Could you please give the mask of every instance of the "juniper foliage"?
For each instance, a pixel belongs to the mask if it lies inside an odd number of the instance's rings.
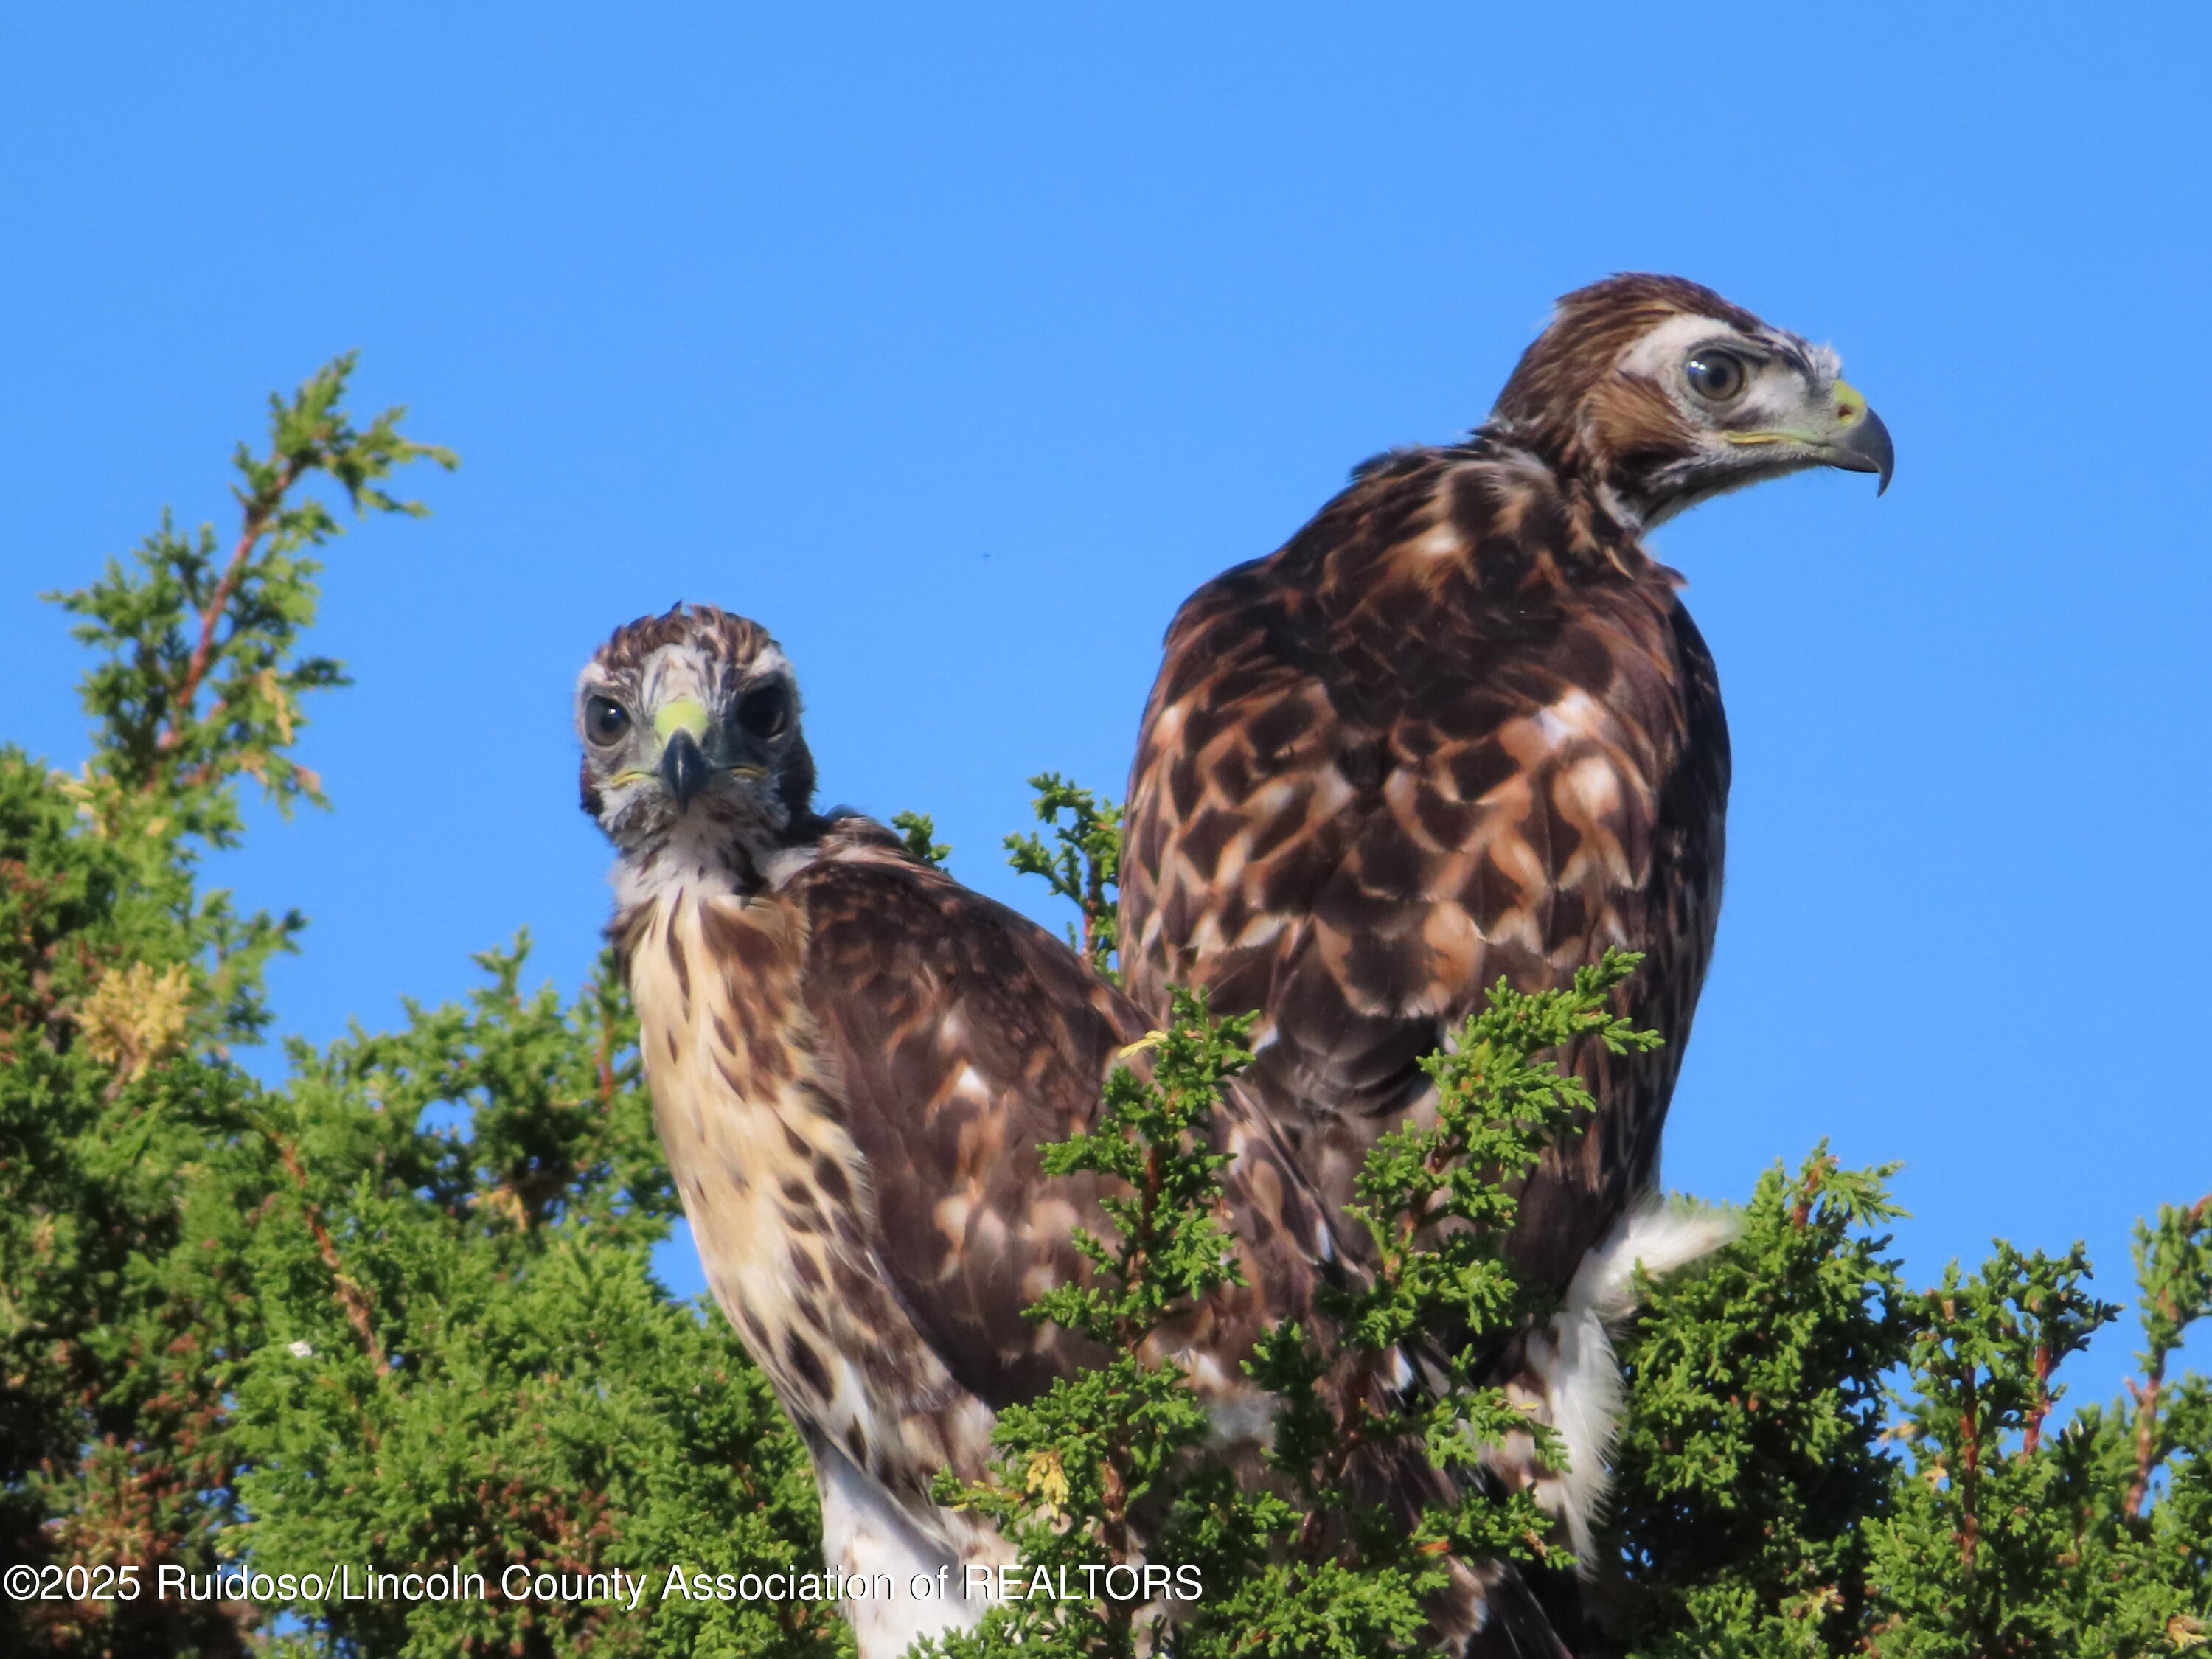
[[[1625,1350],[1631,1370],[1630,1414],[1620,1451],[1611,1592],[1623,1651],[1651,1656],[1999,1656],[2172,1654],[2201,1645],[2212,1625],[2212,1395],[2202,1375],[2166,1376],[2180,1338],[2212,1301],[2212,1200],[2164,1210],[2137,1234],[2142,1373],[2112,1407],[2084,1406],[2060,1425],[2058,1369],[2118,1311],[2087,1293],[2081,1247],[2056,1258],[1998,1243],[1974,1274],[1952,1265],[1934,1289],[1909,1291],[1876,1228],[1899,1213],[1883,1184],[1891,1170],[1844,1171],[1820,1148],[1792,1178],[1771,1170],[1747,1209],[1742,1233],[1704,1273],[1654,1285]]]
[[[1036,833],[1011,834],[1004,839],[1010,865],[1019,872],[1041,877],[1055,894],[1075,907],[1079,920],[1068,928],[1069,942],[1105,976],[1117,982],[1118,921],[1115,896],[1121,860],[1121,805],[1048,770],[1029,779],[1037,820],[1049,827],[1053,839],[1049,845]]]
[[[1899,1214],[1882,1183],[1895,1170],[1844,1170],[1822,1144],[1792,1176],[1778,1165],[1762,1176],[1741,1216],[1737,1237],[1700,1271],[1644,1288],[1644,1316],[1621,1348],[1631,1385],[1620,1441],[1604,1598],[1616,1606],[1626,1646],[1650,1653],[1701,1653],[1711,1632],[1737,1626],[1770,1645],[1741,1650],[1814,1654],[1849,1650],[1866,1620],[1867,1521],[1883,1513],[1897,1469],[1887,1449],[1887,1377],[1906,1358],[1911,1331],[1904,1283],[1877,1228]]]
[[[268,448],[240,452],[236,537],[161,528],[85,589],[55,597],[100,657],[81,689],[94,726],[91,758],[72,776],[0,750],[0,1559],[40,1570],[35,1598],[0,1601],[0,1650],[37,1655],[236,1654],[276,1648],[365,1654],[625,1651],[815,1656],[848,1646],[830,1609],[651,1600],[641,1610],[502,1596],[505,1569],[571,1574],[734,1569],[813,1559],[819,1548],[803,1455],[727,1327],[669,1298],[648,1270],[674,1208],[639,1081],[635,1025],[608,962],[572,1001],[523,988],[527,940],[480,958],[488,981],[466,1007],[410,1008],[402,1030],[289,1049],[290,1082],[264,1088],[230,1057],[266,1027],[261,968],[299,938],[301,917],[241,915],[199,878],[208,856],[240,845],[246,781],[279,808],[325,804],[319,779],[295,757],[309,694],[345,683],[341,665],[299,649],[317,605],[315,549],[342,528],[334,509],[303,492],[317,478],[335,484],[360,515],[420,513],[386,487],[410,463],[453,459],[404,434],[398,409],[360,424],[347,411],[348,356],[272,404]],[[295,1576],[337,1565],[483,1573],[486,1600],[185,1600],[157,1593],[164,1566],[206,1580],[224,1564]]]
[[[899,832],[901,840],[907,852],[917,860],[935,868],[945,869],[952,850],[949,845],[935,842],[936,826],[931,815],[902,810],[893,816],[892,827]]]

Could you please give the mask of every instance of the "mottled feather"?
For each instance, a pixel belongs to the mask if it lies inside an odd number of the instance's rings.
[[[1171,983],[1205,984],[1224,1012],[1260,1013],[1251,1086],[1333,1202],[1344,1203],[1367,1146],[1428,1092],[1418,1066],[1501,976],[1523,990],[1558,984],[1613,945],[1649,953],[1624,993],[1624,1012],[1668,1038],[1649,1057],[1615,1058],[1594,1045],[1572,1057],[1607,1107],[1589,1134],[1563,1142],[1525,1193],[1516,1255],[1532,1276],[1559,1287],[1650,1174],[1717,918],[1729,754],[1715,672],[1673,579],[1599,507],[1495,438],[1395,458],[1361,477],[1280,551],[1211,581],[1179,611],[1146,714],[1130,791],[1121,903],[1131,994],[1157,1007]]]

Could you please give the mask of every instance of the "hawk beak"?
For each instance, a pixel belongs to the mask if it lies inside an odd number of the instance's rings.
[[[1887,428],[1856,389],[1844,380],[1835,383],[1836,434],[1821,445],[1820,459],[1841,470],[1879,474],[1878,495],[1886,492],[1894,471],[1894,447]]]
[[[678,696],[655,712],[653,729],[664,744],[659,763],[659,775],[681,812],[711,776],[711,770],[700,744],[711,730],[711,719],[706,708],[695,699]]]
[[[678,728],[666,743],[660,757],[659,775],[680,811],[685,809],[710,776],[710,768],[696,738],[688,729]]]

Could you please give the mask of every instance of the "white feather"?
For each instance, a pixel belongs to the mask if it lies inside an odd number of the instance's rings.
[[[1569,1288],[1565,1306],[1530,1343],[1529,1362],[1544,1383],[1548,1419],[1559,1434],[1569,1464],[1565,1473],[1545,1483],[1567,1528],[1575,1551],[1586,1572],[1594,1565],[1592,1531],[1604,1507],[1611,1475],[1609,1455],[1620,1416],[1625,1383],[1612,1339],[1635,1309],[1635,1269],[1654,1279],[1665,1277],[1728,1242],[1738,1229],[1731,1212],[1654,1199],[1625,1214],[1607,1237],[1585,1255]]]
[[[870,1593],[843,1597],[842,1607],[854,1629],[860,1659],[892,1659],[923,1636],[975,1628],[986,1607],[962,1595],[963,1563],[958,1552],[925,1534],[914,1515],[869,1474],[857,1468],[833,1446],[817,1450],[815,1467],[820,1498],[824,1559],[866,1583]],[[934,1578],[942,1568],[951,1593],[943,1599],[914,1594],[917,1581]],[[878,1594],[883,1579],[889,1579],[890,1595]]]

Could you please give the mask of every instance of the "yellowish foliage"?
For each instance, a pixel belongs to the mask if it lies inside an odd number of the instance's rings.
[[[97,1059],[117,1067],[118,1082],[131,1082],[179,1046],[186,1025],[191,989],[189,972],[181,963],[157,971],[143,962],[106,971],[83,1000],[76,1016],[87,1049]]]
[[[1056,1510],[1066,1503],[1069,1496],[1069,1485],[1058,1453],[1054,1450],[1042,1450],[1031,1455],[1026,1470],[1025,1488],[1029,1493],[1040,1498],[1045,1509]]]

